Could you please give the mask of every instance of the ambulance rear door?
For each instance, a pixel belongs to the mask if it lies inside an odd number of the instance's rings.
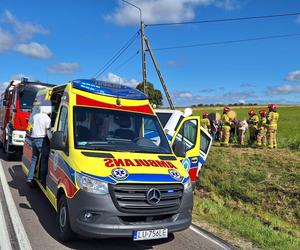
[[[198,171],[198,167],[200,158],[199,152],[200,144],[200,117],[196,116],[189,116],[191,117],[186,117],[182,119],[179,125],[176,129],[173,137],[171,143],[173,150],[176,155],[181,161],[184,167],[189,173],[191,181],[195,183]]]
[[[201,169],[202,168],[203,168],[211,147],[212,143],[212,138],[210,134],[202,127],[200,127],[201,132],[200,143],[200,151],[199,164],[197,172],[197,177],[199,173]]]

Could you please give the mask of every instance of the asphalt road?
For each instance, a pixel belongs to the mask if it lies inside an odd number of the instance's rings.
[[[38,188],[34,189],[27,186],[25,177],[22,171],[20,162],[6,162],[1,151],[0,156],[3,168],[16,206],[29,239],[32,249],[41,249],[45,250],[50,249],[122,249],[170,249],[174,250],[179,249],[211,249],[222,249],[221,247],[190,229],[173,234],[175,235],[166,240],[147,241],[139,242],[134,242],[130,239],[119,238],[95,240],[79,239],[70,243],[63,243],[58,240],[58,232],[55,223],[56,213],[44,195]]]

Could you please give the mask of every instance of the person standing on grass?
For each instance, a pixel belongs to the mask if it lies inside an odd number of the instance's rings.
[[[279,118],[279,113],[277,113],[277,108],[275,104],[270,104],[268,105],[269,111],[267,117],[267,132],[268,148],[272,149],[273,148],[277,148],[277,125]]]
[[[230,108],[226,106],[225,106],[223,110],[223,114],[221,119],[222,125],[222,133],[221,146],[228,146],[230,137],[230,130],[232,122],[231,123],[230,119],[228,115],[229,110],[230,112]]]
[[[266,142],[267,124],[267,117],[266,119],[267,111],[265,110],[259,110],[260,118],[258,125],[257,143],[255,144],[259,147],[264,146],[266,146]]]
[[[257,130],[258,126],[259,118],[254,110],[249,110],[248,114],[249,116],[248,120],[249,128],[249,133],[250,137],[249,140],[249,144],[251,144],[251,145],[256,142],[256,138]]]
[[[33,117],[32,132],[31,136],[32,146],[32,158],[27,179],[27,183],[32,185],[33,180],[37,162],[40,155],[41,157],[40,176],[42,184],[45,185],[46,183],[46,179],[48,167],[48,161],[50,148],[49,145],[49,140],[47,136],[47,130],[50,129],[51,124],[51,120],[48,114],[51,113],[51,107],[45,106],[40,106],[40,113],[34,115]]]
[[[248,128],[248,124],[246,120],[242,120],[244,121],[239,121],[238,124],[238,144],[240,145],[244,145],[245,135],[246,131]]]
[[[202,116],[201,122],[200,122],[202,127],[209,133],[210,133],[210,128],[211,128],[210,124],[210,120],[208,118],[208,114],[209,116],[208,112],[204,112]]]

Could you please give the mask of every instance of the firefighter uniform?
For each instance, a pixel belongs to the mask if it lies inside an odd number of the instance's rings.
[[[201,125],[206,131],[210,133],[210,120],[207,118],[202,118],[201,121]]]
[[[267,118],[265,117],[261,117],[260,121],[259,119],[258,127],[257,142],[257,146],[266,146],[266,141],[267,125]]]
[[[268,148],[277,148],[277,125],[279,118],[279,113],[278,113],[275,111],[271,111],[268,113],[267,120],[267,132]]]
[[[224,112],[221,119],[222,123],[222,136],[221,145],[224,146],[228,146],[230,137],[230,131],[232,122],[230,120],[228,114]]]
[[[251,114],[248,120],[249,128],[250,140],[249,138],[250,144],[253,144],[256,140],[256,135],[258,127],[259,117],[254,113],[252,116]]]

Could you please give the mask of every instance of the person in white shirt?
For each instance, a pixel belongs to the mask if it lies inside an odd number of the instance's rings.
[[[48,114],[51,113],[51,106],[40,106],[40,113],[34,115],[33,119],[31,139],[32,143],[32,158],[27,179],[27,183],[32,184],[33,179],[36,166],[39,157],[41,154],[41,160],[40,177],[42,184],[46,185],[46,179],[48,167],[48,161],[50,148],[49,145],[49,140],[47,137],[47,132],[50,128],[51,124],[51,120]]]
[[[248,128],[248,124],[246,120],[242,120],[244,121],[239,121],[238,124],[238,142],[240,145],[244,145],[244,143],[245,133]]]

